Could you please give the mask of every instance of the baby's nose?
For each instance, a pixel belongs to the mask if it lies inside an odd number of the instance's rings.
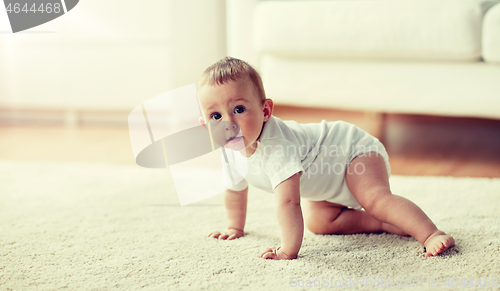
[[[232,122],[227,122],[225,126],[225,129],[228,130],[234,130],[238,129],[238,125],[236,123]]]

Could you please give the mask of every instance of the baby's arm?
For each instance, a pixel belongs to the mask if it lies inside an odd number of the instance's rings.
[[[301,246],[303,238],[304,226],[302,213],[300,205],[300,174],[297,173],[281,183],[275,188],[277,219],[280,226],[281,234],[281,247],[277,248],[269,248],[261,254],[261,257],[267,259],[294,259],[296,258]]]
[[[241,191],[226,190],[224,194],[225,205],[226,209],[226,213],[228,221],[228,229],[222,232],[216,231],[209,234],[208,236],[214,238],[222,239],[226,239],[230,240],[238,238],[244,235],[244,230],[246,215],[247,202],[247,198],[248,188]]]

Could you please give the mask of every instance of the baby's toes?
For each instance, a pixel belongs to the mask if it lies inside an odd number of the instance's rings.
[[[442,243],[441,241],[438,245],[437,252],[438,254],[442,252],[445,248],[443,241]]]
[[[446,245],[447,248],[453,247],[455,244],[453,237],[452,238],[451,236],[447,238]]]
[[[436,250],[436,254],[435,255],[439,254],[446,250],[447,249],[449,244],[448,245],[447,240],[443,240],[445,241],[440,241],[437,246]]]
[[[430,247],[426,247],[425,250],[426,248],[426,252],[425,256],[426,258],[432,256],[433,256],[434,250]]]
[[[434,245],[434,246],[427,248],[426,249],[426,254],[425,256],[426,258],[432,256],[436,256],[438,254],[438,250],[437,246]]]

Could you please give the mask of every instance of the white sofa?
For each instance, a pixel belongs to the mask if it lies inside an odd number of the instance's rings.
[[[399,113],[488,118],[500,119],[500,8],[499,1],[461,0],[370,0],[292,1],[226,0],[228,55],[246,60],[260,69],[268,97],[278,104],[358,110],[382,113]]]

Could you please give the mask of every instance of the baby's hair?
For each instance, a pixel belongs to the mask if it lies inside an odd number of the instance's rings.
[[[225,57],[206,69],[202,75],[198,83],[198,88],[206,84],[210,85],[210,86],[227,84],[231,81],[235,81],[241,78],[249,78],[263,103],[266,98],[265,93],[260,75],[253,67],[244,61],[231,57]]]

